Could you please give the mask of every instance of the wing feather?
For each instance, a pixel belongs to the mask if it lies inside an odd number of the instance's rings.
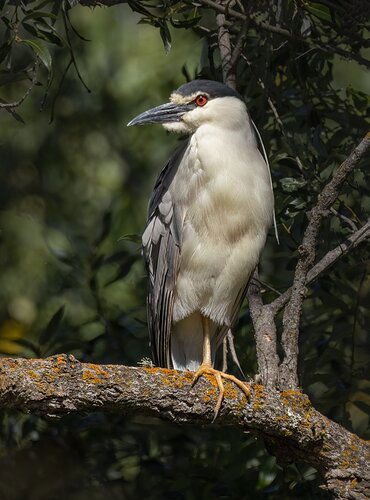
[[[171,367],[170,340],[175,289],[181,248],[181,237],[182,215],[174,204],[169,189],[171,183],[176,173],[189,141],[185,141],[174,153],[158,177],[149,205],[147,225],[142,238],[143,250],[149,278],[149,285],[147,303],[149,332],[152,351],[155,364],[162,367]]]

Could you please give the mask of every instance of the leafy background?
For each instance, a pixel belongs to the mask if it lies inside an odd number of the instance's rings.
[[[37,83],[21,106],[1,109],[0,167],[0,350],[3,355],[34,357],[69,352],[85,362],[135,364],[149,355],[145,314],[145,273],[140,254],[140,234],[144,228],[146,205],[155,177],[178,140],[156,127],[125,128],[127,121],[140,112],[165,101],[173,88],[197,76],[221,79],[213,14],[180,2],[147,5],[132,1],[128,5],[91,9],[66,2],[31,2],[15,5],[1,0],[0,103],[15,102],[28,89],[38,57]],[[0,497],[6,500],[133,498],[142,497],[174,499],[243,498],[326,498],[318,489],[315,469],[299,465],[279,466],[258,437],[230,429],[177,427],[160,421],[99,414],[52,420],[3,411],[0,422]],[[261,267],[262,280],[280,292],[289,286],[307,212],[333,170],[366,132],[369,77],[362,67],[335,54],[335,46],[364,54],[363,11],[330,10],[317,1],[297,10],[293,2],[286,2],[280,22],[301,34],[307,32],[324,41],[333,33],[331,53],[303,43],[287,43],[285,39],[249,26],[245,54],[238,62],[238,83],[267,146],[273,174],[280,244],[270,234]],[[300,374],[303,387],[318,409],[363,437],[368,437],[370,390],[366,352],[369,347],[365,305],[369,295],[368,250],[362,246],[334,266],[313,286],[305,303],[301,332]],[[356,169],[334,209],[358,227],[368,216],[370,200],[365,168]],[[244,306],[236,335],[239,358],[249,377],[256,373],[255,353],[248,309]],[[332,213],[321,233],[318,256],[341,242],[352,229],[348,222]],[[261,1],[255,9],[262,19],[276,22],[276,7]],[[276,292],[265,286],[265,301],[274,297]],[[281,123],[268,103],[272,101]]]

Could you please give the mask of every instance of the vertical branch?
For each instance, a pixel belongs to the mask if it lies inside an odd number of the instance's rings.
[[[218,28],[218,44],[220,52],[221,63],[224,83],[228,85],[232,89],[236,90],[236,75],[232,63],[232,50],[229,32],[226,26],[226,16],[222,13],[217,13],[216,16],[216,21]]]
[[[258,367],[258,371],[261,377],[261,383],[270,388],[276,387],[278,378],[278,370],[279,360],[277,352],[277,334],[273,310],[264,304],[261,295],[261,288],[258,279],[258,272],[256,270],[247,292],[251,317],[253,323]]]
[[[299,248],[299,259],[295,271],[290,300],[284,310],[283,321],[282,345],[284,353],[284,358],[279,371],[279,382],[280,388],[294,388],[298,386],[298,375],[297,371],[299,327],[307,280],[307,275],[315,260],[318,233],[323,219],[339,194],[339,189],[348,175],[356,166],[370,146],[370,133],[368,133],[360,143],[351,153],[347,159],[338,167],[331,180],[326,184],[309,216],[309,222],[303,237],[302,243]]]

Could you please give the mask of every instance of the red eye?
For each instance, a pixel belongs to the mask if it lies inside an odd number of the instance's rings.
[[[196,105],[201,107],[205,105],[207,102],[207,97],[203,95],[198,95],[195,100]]]

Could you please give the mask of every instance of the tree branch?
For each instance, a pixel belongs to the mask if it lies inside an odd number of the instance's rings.
[[[258,367],[258,372],[261,377],[261,383],[271,390],[277,386],[279,360],[277,352],[277,333],[274,319],[274,315],[270,309],[263,305],[263,301],[261,296],[260,285],[258,281],[258,275],[256,271],[250,284],[247,292],[249,307],[253,325]]]
[[[338,260],[338,259],[347,254],[354,248],[355,248],[362,242],[370,237],[370,220],[367,223],[355,232],[350,235],[346,240],[329,252],[314,266],[310,270],[307,274],[306,285],[311,284],[318,276],[324,272]],[[292,287],[291,287],[265,307],[270,308],[275,316],[289,300],[292,292]]]
[[[257,28],[283,36],[293,41],[309,44],[310,43],[317,48],[326,52],[330,53],[334,52],[347,59],[353,59],[363,66],[370,67],[370,62],[359,54],[354,52],[350,52],[340,47],[328,44],[316,39],[314,40],[308,37],[305,38],[293,35],[289,30],[252,18],[249,19]],[[222,4],[212,0],[185,0],[185,3],[192,5],[199,3],[221,14],[229,16],[237,20],[246,21],[248,17],[246,15],[231,8],[225,7]],[[99,6],[105,6],[110,7],[122,3],[126,3],[126,0],[78,0],[81,5],[92,7]]]
[[[360,143],[352,152],[349,156],[338,168],[320,194],[316,204],[311,211],[309,218],[309,222],[303,237],[302,243],[299,248],[300,257],[297,264],[289,301],[285,309],[283,319],[283,324],[282,345],[284,353],[284,358],[280,368],[279,381],[281,388],[294,388],[298,386],[297,364],[298,352],[298,343],[299,327],[302,305],[304,298],[307,281],[307,275],[314,262],[315,257],[318,232],[320,228],[322,220],[327,214],[327,212],[338,196],[340,187],[348,175],[356,166],[370,146],[370,133],[368,133]],[[282,300],[280,296],[277,300]]]
[[[229,32],[227,27],[225,23],[226,19],[225,14],[219,12],[216,16],[216,21],[218,28],[218,44],[220,52],[221,63],[222,67],[223,79],[224,83],[228,85],[232,89],[236,90],[236,75],[231,62],[232,56],[232,50]]]
[[[213,417],[213,412],[218,393],[215,379],[211,376],[201,379],[193,389],[191,385],[194,374],[190,372],[180,372],[156,368],[136,368],[117,365],[98,365],[81,363],[72,356],[61,355],[43,359],[0,359],[0,403],[3,408],[14,409],[50,417],[59,417],[70,414],[96,411],[113,412],[159,417],[178,424],[211,424]],[[330,421],[314,409],[306,396],[298,391],[268,391],[261,385],[253,384],[250,401],[229,382],[225,382],[225,399],[216,423],[220,426],[233,426],[245,431],[252,431],[274,443],[274,447],[281,451],[280,460],[297,460],[306,462],[317,468],[325,478],[326,486],[337,498],[364,498],[369,491],[367,455],[369,451],[369,445],[337,424]]]
[[[296,42],[306,43],[304,44],[310,43],[319,49],[330,53],[334,52],[348,59],[356,60],[360,64],[370,68],[370,62],[357,53],[347,51],[347,50],[327,44],[316,39],[314,40],[308,37],[300,37],[293,34],[288,30],[256,19],[251,16],[249,19],[254,25],[257,28],[277,34]],[[202,4],[222,14],[226,14],[230,17],[243,21],[247,20],[248,16],[231,8],[225,8],[222,4],[212,0],[197,0]],[[194,3],[194,0],[190,0],[188,3]]]
[[[222,14],[228,14],[229,16],[242,21],[246,21],[248,19],[246,15],[231,8],[225,8],[222,4],[212,0],[199,0],[199,4],[200,3]],[[259,27],[268,31],[282,35],[289,38],[292,38],[292,34],[287,30],[269,24],[264,22],[258,23]],[[257,24],[255,20],[252,21]]]

